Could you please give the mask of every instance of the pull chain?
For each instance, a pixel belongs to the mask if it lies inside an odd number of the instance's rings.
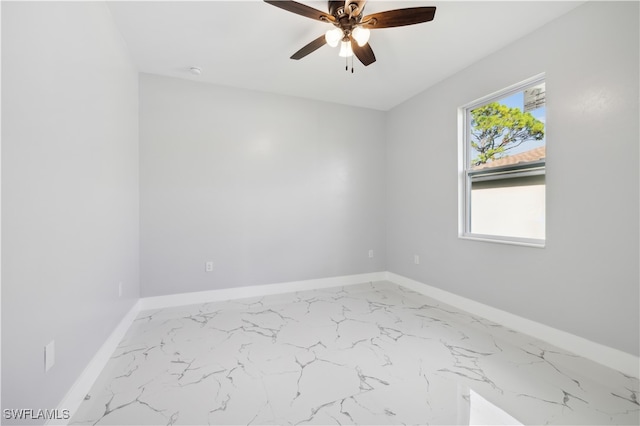
[[[349,57],[345,57],[345,71],[348,71],[349,69]],[[354,71],[353,60],[353,56],[351,56],[351,72],[353,75]]]

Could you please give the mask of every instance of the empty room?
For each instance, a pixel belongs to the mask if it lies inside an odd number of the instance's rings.
[[[1,422],[8,425],[423,424],[546,424],[567,425],[640,424],[640,3],[636,1],[244,1],[1,1]]]

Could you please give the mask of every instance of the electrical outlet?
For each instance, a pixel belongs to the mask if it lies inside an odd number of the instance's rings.
[[[205,271],[208,272],[212,272],[213,270],[213,262],[211,261],[207,261],[205,265]]]
[[[373,258],[374,256],[374,252],[371,248],[371,250],[369,250],[368,255],[369,258]]]
[[[123,294],[123,283],[121,282],[119,282],[118,287],[118,297],[121,298]]]
[[[55,342],[53,339],[50,343],[45,346],[44,351],[44,356],[45,372],[49,371],[53,366],[55,363]]]
[[[414,264],[418,265],[419,263],[420,265],[420,259],[419,255],[415,254],[417,255],[414,255]]]

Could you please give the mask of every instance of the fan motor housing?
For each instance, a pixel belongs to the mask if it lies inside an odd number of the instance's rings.
[[[338,1],[328,0],[328,12],[337,19],[333,24],[344,31],[345,39],[348,39],[352,31],[360,22],[363,15],[364,1]],[[349,12],[351,10],[351,15]]]
[[[362,0],[350,0],[342,1],[328,0],[328,10],[331,15],[335,17],[339,20],[346,17],[353,17],[353,18],[361,16],[364,8],[366,1]]]

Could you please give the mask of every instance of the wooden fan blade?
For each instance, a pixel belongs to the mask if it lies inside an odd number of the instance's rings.
[[[267,3],[287,11],[303,16],[313,19],[318,20],[325,22],[334,22],[335,18],[327,13],[319,10],[291,0],[263,0]]]
[[[374,53],[372,49],[368,43],[363,46],[359,46],[355,40],[351,38],[351,44],[352,50],[354,54],[363,64],[363,65],[367,66],[371,64],[376,61]]]
[[[298,60],[306,56],[326,44],[325,34],[316,39],[306,45],[298,51],[291,56],[291,60],[292,59]]]
[[[415,7],[413,8],[409,8],[392,10],[376,13],[363,17],[362,22],[364,22],[363,26],[370,29],[374,29],[396,27],[416,24],[430,21],[434,19],[436,7]]]

